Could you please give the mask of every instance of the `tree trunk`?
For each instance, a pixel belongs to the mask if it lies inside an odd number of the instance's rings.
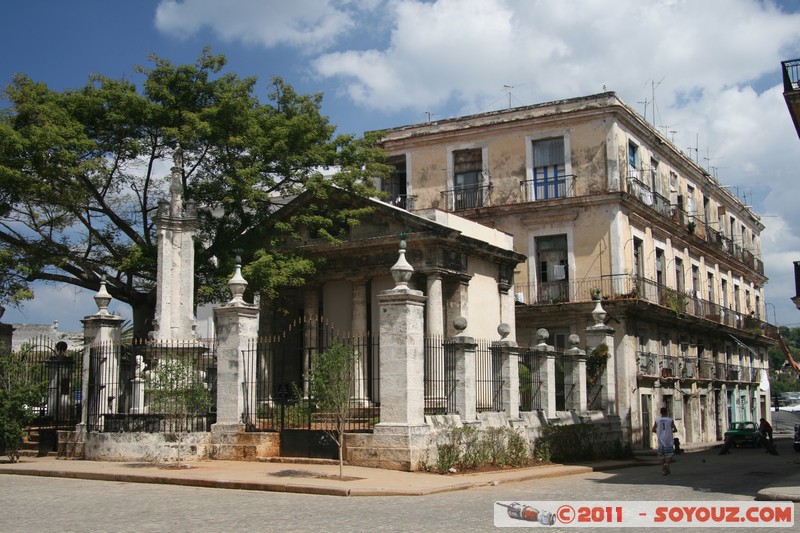
[[[133,338],[138,339],[147,339],[150,333],[153,329],[153,324],[155,309],[155,295],[153,291],[152,293],[137,295],[131,302],[133,321]]]

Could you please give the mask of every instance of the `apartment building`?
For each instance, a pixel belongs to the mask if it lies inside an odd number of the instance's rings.
[[[769,410],[768,358],[763,288],[766,281],[759,242],[764,226],[757,214],[611,92],[589,96],[396,128],[386,131],[382,142],[396,171],[380,184],[395,204],[413,213],[436,208],[512,235],[514,250],[526,257],[513,272],[517,343],[534,345],[536,329],[547,328],[551,343],[564,348],[570,333],[582,334],[593,324],[590,314],[598,298],[607,312],[606,324],[614,329],[612,358],[615,392],[591,391],[588,408],[621,417],[625,438],[636,447],[654,447],[650,426],[663,405],[676,420],[683,443],[719,441],[730,421],[756,420]],[[603,405],[603,398],[614,398],[613,405]]]

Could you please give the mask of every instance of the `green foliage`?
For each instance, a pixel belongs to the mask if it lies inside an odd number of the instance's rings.
[[[590,387],[597,383],[605,370],[610,354],[609,348],[604,342],[593,349],[587,358],[586,367],[587,384]]]
[[[332,422],[331,429],[327,431],[337,444],[339,451],[340,477],[342,477],[343,459],[343,451],[346,426],[352,416],[354,406],[350,399],[358,358],[358,354],[352,347],[344,345],[337,341],[331,347],[319,355],[312,363],[308,376],[309,393],[318,411],[323,412]]]
[[[145,384],[145,391],[149,399],[150,411],[161,414],[176,421],[183,430],[179,442],[177,462],[180,462],[184,436],[190,430],[190,419],[195,416],[207,413],[213,404],[212,396],[206,385],[204,372],[198,370],[193,363],[191,356],[172,355],[160,359],[151,372]]]
[[[196,241],[196,280],[198,303],[223,299],[234,256],[241,253],[245,265],[257,261],[249,290],[270,292],[280,283],[296,286],[313,271],[314,261],[274,252],[281,225],[275,222],[275,198],[309,193],[322,198],[330,184],[357,197],[374,195],[373,178],[387,174],[384,152],[376,146],[376,136],[339,135],[321,111],[322,95],[300,95],[279,77],[272,78],[262,100],[256,79],[225,72],[226,58],[204,49],[194,64],[178,65],[152,55],[148,67],[137,67],[138,76],[123,81],[92,74],[83,88],[55,91],[21,73],[3,91],[7,106],[0,116],[0,302],[15,303],[31,296],[27,283],[39,279],[97,290],[104,275],[113,298],[133,306],[137,339],[150,330],[146,317],[152,319],[156,273],[156,235],[154,219],[159,201],[167,197],[169,182],[161,169],[172,164],[173,151],[180,146],[183,155],[179,170],[185,198],[197,202],[199,235]],[[364,209],[328,210],[298,214],[288,225],[308,219],[319,235],[335,241],[364,216]],[[319,169],[339,169],[332,177],[324,177]]]
[[[437,444],[437,459],[435,467],[439,473],[447,473],[453,470],[466,470],[479,468],[485,465],[493,465],[499,467],[519,467],[529,465],[531,461],[531,451],[530,446],[524,436],[509,427],[490,428],[482,433],[470,426],[448,427],[442,434],[440,440]]]
[[[536,449],[543,448],[550,456],[553,461],[562,462],[576,462],[600,459],[619,459],[632,457],[633,453],[629,445],[624,446],[618,441],[608,441],[602,440],[597,427],[591,424],[580,423],[571,425],[550,425],[542,428],[541,436],[536,442]]]
[[[46,381],[34,377],[42,374],[33,371],[25,362],[23,356],[17,353],[10,353],[3,348],[0,352],[0,454],[7,455],[12,462],[16,462],[19,458],[19,451],[23,442],[25,428],[30,424],[34,417],[34,409],[43,406],[46,395],[47,385]]]
[[[536,439],[534,449],[534,456],[537,461],[544,462],[550,462],[552,457],[552,453],[550,447],[550,445],[547,439],[540,438]]]

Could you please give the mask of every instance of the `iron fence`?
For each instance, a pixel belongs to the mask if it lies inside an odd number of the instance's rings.
[[[424,342],[424,411],[425,415],[446,414],[453,414],[457,412],[456,401],[456,356],[455,345],[443,338],[443,337],[425,337]]]
[[[307,323],[297,322],[283,335],[251,340],[243,353],[242,383],[244,403],[242,419],[247,431],[278,431],[286,429],[330,430],[344,412],[344,431],[349,432],[371,431],[380,418],[379,387],[377,365],[379,354],[378,339],[370,335],[354,336],[335,331],[318,320]],[[354,351],[356,360],[352,375],[348,410],[338,413],[326,412],[318,407],[314,397],[310,397],[309,374],[320,354],[338,344]]]
[[[80,350],[69,350],[66,342],[53,340],[47,337],[37,337],[27,340],[15,352],[25,364],[26,380],[32,383],[43,382],[47,384],[45,395],[40,404],[34,407],[35,418],[32,425],[40,428],[63,429],[72,429],[80,421],[81,413],[82,359]]]
[[[540,362],[541,352],[529,347],[520,348],[519,357],[520,411],[533,411],[542,409],[540,367]]]
[[[476,376],[476,412],[501,412],[505,409],[502,394],[503,379],[502,374],[502,354],[500,350],[490,348],[489,341],[478,340],[475,350]]]
[[[86,402],[88,430],[101,432],[158,432],[209,431],[216,418],[216,383],[217,367],[214,341],[165,341],[135,340],[124,343],[100,343],[89,347],[89,376],[88,397]]]

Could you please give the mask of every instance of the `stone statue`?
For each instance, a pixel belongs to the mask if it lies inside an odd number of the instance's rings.
[[[144,361],[142,355],[135,355],[135,361],[134,370],[135,378],[142,378],[142,374],[148,366]]]

